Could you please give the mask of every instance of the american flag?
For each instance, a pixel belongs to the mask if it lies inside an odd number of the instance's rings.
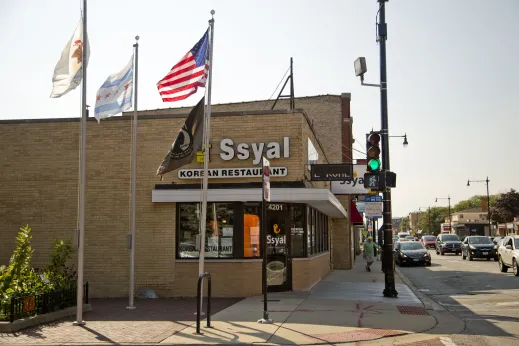
[[[182,100],[197,92],[198,87],[205,87],[209,68],[208,53],[208,40],[209,28],[203,36],[193,48],[185,54],[179,62],[173,66],[166,76],[157,83],[158,90],[162,98],[163,102],[172,102]]]

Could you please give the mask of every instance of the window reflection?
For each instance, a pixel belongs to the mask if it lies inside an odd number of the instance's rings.
[[[260,214],[261,208],[257,205],[250,206],[245,204],[244,211],[244,227],[243,231],[244,239],[244,257],[246,258],[257,257],[261,256],[260,251]]]
[[[205,257],[210,258],[233,258],[234,212],[232,203],[207,203],[207,210],[205,244]],[[178,231],[179,239],[178,254],[180,258],[198,258],[200,242],[199,235],[199,223],[201,215],[201,205],[198,203],[184,203],[178,204],[179,212],[179,227]]]

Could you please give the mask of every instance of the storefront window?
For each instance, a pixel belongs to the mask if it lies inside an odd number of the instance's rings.
[[[234,211],[232,203],[207,203],[207,210],[206,226],[205,255],[206,258],[233,258]],[[178,257],[183,258],[199,258],[199,221],[201,214],[201,205],[198,203],[183,203],[178,205],[178,217],[179,221],[178,226]]]
[[[291,251],[292,257],[304,257],[305,255],[304,233],[305,215],[305,205],[292,205],[291,208],[292,217],[291,230]]]
[[[260,217],[261,207],[258,205],[248,206],[250,205],[245,205],[244,209],[243,232],[244,239],[243,240],[243,249],[244,253],[243,254],[245,258],[257,257],[261,256],[260,249]]]

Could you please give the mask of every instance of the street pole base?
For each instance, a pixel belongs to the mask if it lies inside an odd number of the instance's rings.
[[[86,324],[84,321],[74,321],[73,324],[75,326],[82,326]]]
[[[393,298],[397,298],[398,294],[398,293],[395,288],[385,288],[383,291],[383,293],[384,297]]]
[[[126,309],[129,310],[135,310],[136,308],[136,306],[127,306]]]
[[[272,324],[273,322],[270,318],[269,320],[269,315],[267,311],[264,311],[263,314],[263,318],[259,320],[258,319],[258,323],[263,324]]]

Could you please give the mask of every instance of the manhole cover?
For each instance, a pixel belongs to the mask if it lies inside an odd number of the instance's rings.
[[[401,314],[414,315],[428,315],[425,309],[421,307],[409,306],[397,306],[398,309]]]

